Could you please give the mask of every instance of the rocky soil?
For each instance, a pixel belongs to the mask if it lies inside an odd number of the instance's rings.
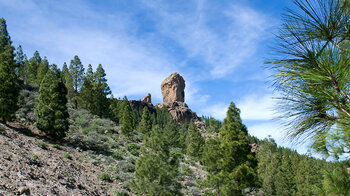
[[[0,123],[0,195],[80,195],[113,195],[119,187],[117,183],[101,181],[99,178],[104,171],[103,167],[98,165],[92,164],[86,153],[69,146],[63,143],[56,142],[53,140],[49,140],[38,135],[28,136],[24,134],[26,129],[22,128],[17,124],[11,124],[7,127]]]

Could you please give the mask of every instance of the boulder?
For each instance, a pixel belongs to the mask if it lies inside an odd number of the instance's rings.
[[[161,89],[163,97],[163,103],[165,104],[175,102],[184,102],[185,98],[185,92],[184,94],[185,85],[185,81],[181,75],[175,72],[176,73],[173,73],[168,77],[161,83]]]

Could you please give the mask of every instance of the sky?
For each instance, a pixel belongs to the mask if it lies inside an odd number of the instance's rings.
[[[241,117],[248,128],[250,134],[262,139],[270,135],[276,140],[279,145],[295,148],[301,153],[306,153],[306,145],[295,145],[284,137],[285,133],[284,128],[274,119],[277,115],[274,109],[277,94],[271,85],[271,71],[265,63],[276,52],[273,48],[276,41],[274,36],[281,24],[281,16],[285,9],[293,7],[291,0],[180,0],[173,1],[163,0],[63,0],[59,1],[29,0],[0,0],[0,16],[6,19],[9,33],[15,47],[21,45],[28,58],[32,57],[35,50],[38,50],[41,56],[46,56],[49,61],[61,67],[65,61],[68,65],[73,56],[78,55],[84,65],[92,64],[95,69],[101,63],[107,74],[108,83],[115,98],[126,96],[130,99],[142,99],[147,93],[151,93],[153,104],[162,103],[160,83],[173,72],[179,72],[186,80],[185,101],[189,107],[199,115],[212,116],[220,120],[224,119],[230,102],[234,102],[241,110]]]

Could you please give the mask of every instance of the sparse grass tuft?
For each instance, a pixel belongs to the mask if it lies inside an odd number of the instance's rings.
[[[61,149],[61,146],[58,144],[53,144],[52,147],[57,149]]]
[[[48,144],[44,142],[40,141],[37,141],[38,148],[39,147],[43,149],[46,150],[49,148],[47,148],[48,146]]]
[[[38,159],[39,158],[38,155],[34,154],[33,155],[32,157],[35,159]]]
[[[65,158],[72,160],[72,157],[69,153],[65,152],[64,155]]]
[[[110,174],[104,173],[103,172],[99,178],[101,181],[107,182],[111,182],[111,179],[109,175]]]

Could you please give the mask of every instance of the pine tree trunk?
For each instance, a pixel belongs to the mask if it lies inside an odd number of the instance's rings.
[[[2,121],[5,126],[7,124],[6,119],[5,117],[2,117]]]
[[[218,196],[220,196],[220,186],[218,182],[217,184],[217,188]]]

